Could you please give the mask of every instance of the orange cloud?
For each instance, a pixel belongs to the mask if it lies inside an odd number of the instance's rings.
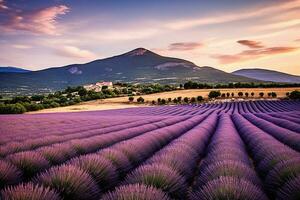
[[[58,34],[56,27],[57,18],[59,15],[63,15],[69,12],[69,8],[63,4],[58,6],[54,6],[32,11],[15,11],[10,9],[5,12],[5,19],[0,22],[0,26],[2,30],[8,32],[23,31],[40,34],[45,34],[54,35]]]
[[[270,55],[273,55],[287,53],[295,51],[299,49],[298,47],[272,47],[268,48],[258,49],[253,50],[249,50],[243,51],[237,54],[231,55],[222,54],[216,55],[211,56],[216,59],[222,64],[228,64],[240,62],[249,60],[256,59]]]
[[[249,40],[239,40],[236,42],[242,45],[244,45],[250,48],[255,48],[253,49],[258,48],[263,48],[264,46],[261,42]]]
[[[173,43],[169,45],[168,50],[173,51],[186,51],[195,49],[203,46],[203,44],[202,43],[192,42],[181,42],[179,43]]]

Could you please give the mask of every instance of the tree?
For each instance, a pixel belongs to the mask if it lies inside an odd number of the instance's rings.
[[[131,102],[133,102],[134,101],[134,97],[131,96],[127,99]]]
[[[137,102],[140,103],[144,103],[144,98],[143,97],[139,97],[138,99],[137,97]]]
[[[234,97],[234,93],[232,91],[231,96],[232,97]]]
[[[158,98],[157,101],[159,105],[161,102],[161,98]]]
[[[269,96],[267,97],[271,97],[272,95],[272,93],[270,91],[267,95]]]
[[[152,100],[152,104],[155,105],[156,104],[155,100]]]
[[[227,98],[231,97],[230,96],[230,93],[228,91],[226,94]]]
[[[197,96],[197,101],[200,102],[204,100],[202,96]]]
[[[211,98],[216,98],[220,96],[221,96],[221,92],[219,91],[210,91],[208,97]]]
[[[264,95],[264,93],[262,92],[260,92],[259,95],[262,99]]]
[[[255,93],[253,92],[251,92],[251,96],[254,97]]]
[[[248,99],[249,96],[249,93],[247,92],[246,91],[245,95]]]
[[[173,101],[173,103],[177,104],[178,102],[177,98],[174,98]]]
[[[169,103],[172,102],[172,98],[168,98],[168,101]]]
[[[164,99],[162,99],[161,102],[162,105],[166,104],[166,100]]]
[[[238,92],[238,96],[241,97],[243,96],[243,92]]]
[[[189,98],[188,97],[184,97],[183,101],[186,103],[190,102],[189,101]]]
[[[224,98],[225,98],[226,94],[224,93],[222,93],[221,97]]]
[[[298,99],[299,101],[300,97],[300,91],[295,90],[295,91],[290,92],[289,97],[291,99]]]
[[[271,94],[272,98],[276,98],[277,97],[277,93],[273,92]]]
[[[87,94],[87,90],[85,88],[81,87],[78,91],[78,95],[81,96],[81,97],[86,95]]]
[[[177,100],[180,104],[182,100],[182,97],[177,97]]]
[[[287,92],[286,95],[288,98],[290,96],[290,92]]]
[[[26,112],[26,108],[21,104],[20,103],[12,104],[2,104],[1,102],[0,107],[0,113],[3,114],[21,114],[25,112]]]
[[[196,102],[196,98],[194,97],[191,98],[191,103],[195,103]]]

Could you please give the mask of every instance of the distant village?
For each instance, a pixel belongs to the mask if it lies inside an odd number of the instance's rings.
[[[94,84],[85,85],[83,86],[87,91],[91,91],[100,92],[103,90],[101,89],[112,89],[113,87],[113,83],[111,82],[98,82]]]

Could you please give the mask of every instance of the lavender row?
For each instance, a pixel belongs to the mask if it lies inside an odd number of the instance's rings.
[[[260,175],[262,179],[270,197],[276,199],[282,200],[289,199],[295,199],[299,198],[300,184],[299,186],[300,170],[300,155],[298,152],[283,144],[248,121],[241,115],[233,115],[232,117],[235,124],[241,136],[247,145],[255,162],[256,168]]]
[[[199,175],[193,188],[193,192],[191,192],[190,197],[191,200],[201,200],[224,199],[233,199],[256,200],[268,199],[262,188],[262,185],[254,169],[246,151],[244,144],[235,128],[233,123],[228,115],[222,115],[220,117],[218,125],[214,135],[207,149],[207,155],[201,163],[199,171]]]
[[[281,127],[274,124],[263,119],[259,118],[252,114],[244,114],[243,116],[256,126],[265,131],[283,143],[298,151],[300,151],[300,134],[297,133],[287,129]]]

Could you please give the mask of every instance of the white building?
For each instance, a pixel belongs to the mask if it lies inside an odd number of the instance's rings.
[[[97,92],[98,92],[102,91],[102,87],[105,86],[107,86],[108,89],[111,89],[113,87],[113,83],[111,82],[98,82],[94,84],[84,85],[83,87],[87,90],[93,90]]]

